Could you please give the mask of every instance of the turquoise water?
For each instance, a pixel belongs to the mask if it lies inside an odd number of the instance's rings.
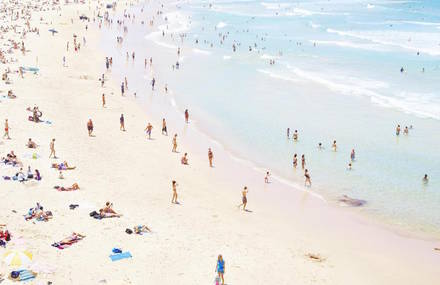
[[[147,87],[152,75],[144,70],[141,63],[134,66],[115,63],[132,81],[156,116],[180,116],[182,110],[188,108],[196,125],[235,155],[250,161],[262,169],[268,169],[279,177],[303,184],[303,171],[292,167],[293,153],[306,156],[306,167],[311,173],[313,184],[312,189],[332,201],[344,194],[367,201],[366,211],[389,222],[414,230],[438,234],[440,205],[440,92],[440,4],[433,1],[297,1],[293,2],[257,1],[216,1],[211,5],[204,1],[188,1],[169,4],[163,8],[164,14],[156,18],[155,28],[131,24],[122,48],[111,50],[116,55],[135,50],[138,58],[151,57],[162,65],[153,71],[160,89],[166,83],[171,91],[168,95],[152,99]],[[299,130],[299,140],[295,142],[286,138],[286,127]],[[396,124],[413,127],[408,135],[395,136]],[[356,151],[356,158],[351,171],[346,170],[353,147]],[[137,23],[142,19],[151,19],[147,12],[141,13],[139,8],[133,9],[137,14]],[[428,185],[421,182],[425,172],[431,177]],[[178,59],[182,67],[177,71],[170,68]],[[331,151],[332,140],[337,140],[338,152]],[[155,11],[155,4],[145,4],[145,10]],[[153,111],[155,106],[163,106],[167,111]],[[317,148],[319,141],[324,145],[323,151]],[[181,48],[181,58],[177,57],[177,47]],[[268,64],[273,58],[275,65]]]

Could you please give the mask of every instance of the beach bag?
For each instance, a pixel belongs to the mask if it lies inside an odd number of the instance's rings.
[[[134,232],[130,229],[128,228],[124,231],[128,234],[132,234]]]
[[[37,159],[37,153],[33,153],[32,155],[32,159]]]
[[[19,271],[12,271],[10,275],[12,279],[17,279],[19,277],[20,273]]]
[[[95,217],[96,215],[100,215],[95,211],[94,211],[89,214],[91,217]]]

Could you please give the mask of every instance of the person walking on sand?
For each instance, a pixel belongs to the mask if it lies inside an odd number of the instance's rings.
[[[87,121],[87,125],[88,135],[91,136],[92,136],[93,128],[93,123],[91,119],[89,119],[88,123]]]
[[[173,194],[171,203],[178,204],[177,197],[178,199],[177,191],[177,187],[178,185],[176,181],[174,179],[172,182],[172,188]]]
[[[148,139],[151,139],[151,134],[153,126],[149,123],[148,123],[145,130],[147,135],[148,135]]]
[[[53,138],[50,144],[50,153],[49,158],[51,158],[53,154],[53,157],[55,160],[57,157],[56,158],[55,145],[55,138]]]
[[[102,97],[102,107],[105,108],[106,102],[105,95],[103,92]]]
[[[222,255],[218,255],[217,263],[216,268],[216,272],[218,273],[218,277],[220,278],[222,283],[220,284],[224,285],[224,280],[225,266],[225,262],[222,257]]]
[[[208,150],[208,154],[209,166],[212,167],[213,167],[213,153],[210,147]]]
[[[173,152],[177,152],[177,134],[175,134],[172,141],[173,146],[172,151]]]
[[[164,135],[168,136],[167,127],[165,118],[163,118],[162,123],[162,135],[166,134]]]
[[[247,187],[246,185],[242,191],[242,203],[237,207],[241,208],[239,207],[243,206],[243,210],[246,211],[247,199],[247,194],[248,192]]]
[[[125,121],[124,116],[125,115],[121,114],[120,119],[120,130],[125,132],[126,131],[125,128]]]
[[[124,96],[125,89],[124,86],[124,82],[122,82],[121,85],[121,95]]]
[[[4,130],[5,131],[4,134],[3,138],[11,139],[9,135],[9,128],[8,119],[5,119]]]
[[[189,112],[187,108],[185,111],[185,122],[188,123],[189,121]]]
[[[304,153],[301,157],[302,170],[303,168],[304,170],[306,162]]]
[[[311,181],[310,175],[307,168],[306,170],[305,168],[305,172],[304,174],[305,178],[305,182],[304,185],[306,186],[308,184],[310,188],[312,184]]]

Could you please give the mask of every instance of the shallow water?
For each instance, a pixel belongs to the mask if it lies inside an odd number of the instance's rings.
[[[295,170],[292,166],[293,153],[306,155],[306,167],[310,170],[313,183],[312,189],[333,202],[343,194],[367,201],[366,211],[383,220],[408,229],[438,234],[440,223],[438,217],[440,201],[440,133],[440,96],[439,92],[440,36],[440,6],[430,1],[298,1],[294,2],[218,1],[211,7],[204,1],[188,1],[165,7],[154,28],[138,25],[130,25],[122,48],[106,47],[110,54],[124,56],[126,51],[136,50],[137,58],[152,57],[161,66],[155,65],[154,72],[146,70],[140,60],[134,64],[115,62],[115,67],[130,78],[131,91],[136,89],[148,112],[160,118],[179,120],[184,109],[189,108],[193,123],[236,156],[248,160],[261,169],[267,169],[284,179],[303,184],[303,172],[300,166]],[[299,130],[299,139],[296,143],[286,138],[286,127]],[[413,126],[409,135],[395,136],[395,126]],[[152,96],[149,85],[152,76],[156,77],[159,96]],[[357,151],[352,171],[346,170],[353,147]],[[149,17],[147,12],[141,13],[138,6],[136,22]],[[106,43],[113,42],[118,31],[115,26],[115,34],[109,33]],[[431,177],[428,185],[421,182],[425,172]],[[169,85],[170,93],[162,97],[164,83]],[[338,148],[337,153],[331,150],[332,140],[337,140]],[[182,68],[173,71],[171,67],[178,59]],[[182,50],[181,58],[177,58],[177,46]],[[324,150],[317,149],[318,142],[323,142]],[[180,40],[178,33],[185,33],[184,41]],[[238,47],[236,53],[231,49],[234,43]],[[269,65],[269,59],[275,59],[275,65]],[[163,38],[160,30],[166,31]],[[156,9],[147,5],[146,9]]]

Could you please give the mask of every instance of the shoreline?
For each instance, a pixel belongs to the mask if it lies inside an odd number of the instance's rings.
[[[427,227],[418,227],[414,224],[401,224],[394,218],[386,217],[382,214],[372,213],[378,209],[369,209],[364,206],[359,207],[341,206],[336,197],[325,192],[325,186],[320,185],[318,192],[311,188],[305,188],[301,186],[302,180],[298,179],[294,180],[275,171],[271,171],[272,180],[278,181],[287,191],[291,190],[309,194],[323,201],[336,209],[340,209],[344,213],[349,212],[364,221],[368,221],[371,225],[387,229],[401,236],[429,241],[440,240],[439,232]],[[200,137],[204,141],[204,145],[216,146],[217,152],[221,152],[220,156],[229,156],[229,160],[225,164],[237,163],[241,165],[245,168],[249,168],[249,172],[255,172],[254,178],[261,176],[261,181],[267,169],[260,164],[244,156],[230,148],[226,147],[224,142],[212,136],[204,129],[199,125],[200,117],[191,118],[191,125],[194,135],[187,143],[190,147],[192,153],[196,153],[202,157],[205,155],[200,150],[202,144],[198,142]],[[134,100],[147,109],[148,103],[157,108],[162,106],[166,113],[169,112],[167,104],[160,101],[156,102],[150,100],[156,96],[164,96],[164,101],[169,101],[172,108],[176,112],[176,116],[183,121],[184,117],[183,113],[185,109],[181,104],[176,105],[176,96],[180,95],[173,93],[167,94],[161,94],[159,90],[149,94],[148,90],[147,92]],[[149,31],[145,37],[146,42],[157,46],[153,47],[148,46],[148,49],[156,49],[167,45],[167,49],[163,53],[172,53],[172,49],[177,48],[177,46],[171,48],[171,44],[166,41],[162,42],[157,39],[152,39],[151,35],[160,35],[160,27],[154,27],[153,31]],[[160,117],[155,109],[152,114],[155,119],[156,126],[160,126]],[[172,10],[165,13],[163,17],[170,15],[174,15],[177,11]],[[119,47],[119,51],[123,53],[127,47]],[[123,77],[120,70],[115,76]],[[234,173],[228,173],[227,177],[233,177]],[[139,12],[139,7],[131,9]],[[169,29],[167,33],[176,32]],[[238,179],[234,178],[235,182],[239,183]],[[163,77],[160,73],[155,76]],[[177,30],[180,32],[184,28]],[[145,80],[146,75],[142,76]],[[166,54],[163,58],[167,58]]]
[[[366,223],[336,207],[327,206],[307,192],[289,191],[279,181],[262,188],[263,177],[245,165],[234,163],[216,147],[214,154],[215,169],[209,169],[205,152],[207,148],[195,150],[194,136],[199,130],[183,123],[169,124],[169,137],[161,137],[158,118],[154,118],[131,96],[121,97],[116,79],[106,81],[104,88],[99,87],[98,76],[104,68],[105,53],[99,48],[102,34],[107,31],[104,24],[101,31],[90,22],[88,32],[77,19],[74,25],[64,25],[54,39],[49,35],[25,40],[31,44],[32,52],[23,59],[29,63],[39,56],[40,76],[26,75],[24,81],[14,76],[14,88],[19,98],[1,102],[0,109],[10,119],[12,140],[0,145],[1,155],[14,149],[20,157],[29,152],[23,145],[30,134],[40,145],[38,153],[42,156],[35,161],[23,159],[24,165],[31,164],[41,170],[44,179],[39,184],[26,186],[10,181],[0,181],[6,207],[0,207],[0,213],[13,235],[12,243],[24,242],[33,250],[36,262],[56,269],[51,273],[40,273],[36,281],[49,280],[55,283],[86,284],[106,283],[111,284],[194,284],[212,282],[217,254],[222,253],[227,263],[226,284],[288,284],[296,281],[300,284],[374,284],[433,282],[440,276],[436,266],[440,258],[432,249],[434,243],[401,237],[385,229]],[[48,144],[51,137],[57,137],[57,154],[78,168],[65,174],[65,180],[57,180],[57,171],[49,169]],[[37,200],[54,213],[54,218],[46,223],[23,221],[22,214],[33,205]],[[61,67],[65,41],[71,39],[71,32],[87,34],[87,43],[78,54],[69,51],[66,68]],[[116,210],[125,216],[118,219],[93,220],[87,214],[108,200],[114,202]],[[81,232],[88,237],[61,252],[50,246],[51,242],[61,239],[73,231]],[[27,114],[24,107],[37,104],[53,124],[45,125],[23,122]],[[131,260],[114,263],[108,261],[108,254],[115,245],[133,253]],[[240,190],[243,184],[250,187],[249,204],[252,213],[242,213],[234,207],[240,200]],[[123,229],[145,222],[154,232],[143,236],[128,236]],[[63,6],[63,22],[77,15],[75,9],[91,13],[85,5]],[[54,184],[71,185],[74,181],[80,184],[80,192],[60,193],[51,188]],[[178,180],[181,205],[170,205],[172,179]],[[171,154],[171,135],[179,132],[179,155]],[[142,131],[149,120],[154,124],[153,140],[147,140]],[[178,160],[186,148],[190,150],[190,166],[182,166]],[[95,124],[95,137],[88,138],[85,125],[90,117]],[[309,253],[322,255],[326,260],[319,264],[304,257]],[[121,112],[125,114],[127,132],[120,132],[118,119]],[[107,108],[101,108],[100,96],[103,91],[107,97]],[[81,206],[75,211],[68,209],[67,204],[76,202]],[[269,203],[287,197],[280,205]],[[240,173],[242,177],[229,177],[233,172]],[[50,43],[54,50],[44,49]],[[125,59],[123,54],[114,61]]]

